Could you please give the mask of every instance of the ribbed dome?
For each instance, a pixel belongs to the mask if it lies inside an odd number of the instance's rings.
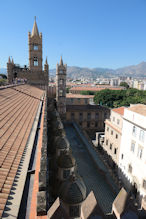
[[[59,135],[56,139],[55,144],[56,144],[56,148],[59,149],[69,149],[70,145],[69,142],[66,137],[63,136],[59,137]]]
[[[62,168],[70,168],[74,167],[76,163],[74,158],[71,153],[64,153],[60,155],[57,161],[59,167]]]
[[[62,183],[59,194],[60,199],[62,199],[65,203],[72,204],[78,204],[85,200],[86,198],[86,187],[84,183],[80,177],[73,176],[72,175],[69,179]]]

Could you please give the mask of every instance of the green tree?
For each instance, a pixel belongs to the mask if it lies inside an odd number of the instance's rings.
[[[88,90],[90,91],[81,91],[80,94],[83,95],[94,95],[95,93],[96,92],[92,91]]]
[[[128,106],[131,104],[135,104],[139,103],[146,104],[146,91],[139,90],[131,88],[130,88],[126,90],[111,90],[107,89],[97,92],[96,93],[94,97],[94,101],[97,105],[98,104],[109,107],[110,108],[114,108],[122,106]]]
[[[120,85],[121,86],[125,87],[127,90],[129,87],[129,85],[125,82],[121,82]]]
[[[66,89],[66,93],[69,93],[70,88],[68,86]]]
[[[4,86],[6,84],[7,80],[2,78],[0,78],[0,86]]]

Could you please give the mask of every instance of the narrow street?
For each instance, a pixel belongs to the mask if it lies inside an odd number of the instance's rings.
[[[82,177],[87,188],[87,195],[91,190],[93,191],[98,203],[105,214],[107,214],[111,212],[112,208],[112,204],[116,196],[113,192],[110,186],[106,181],[104,176],[103,175],[98,169],[93,161],[86,148],[86,147],[77,134],[77,133],[73,126],[66,125],[65,129],[66,133],[71,146],[72,152],[76,160],[78,168],[78,171],[81,177]]]

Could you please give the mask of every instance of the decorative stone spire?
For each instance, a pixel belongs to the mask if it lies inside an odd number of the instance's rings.
[[[12,64],[14,64],[13,57],[12,59]]]
[[[36,15],[35,18],[34,23],[31,36],[39,36],[39,33],[36,21]]]
[[[60,65],[62,65],[63,67],[63,62],[62,57],[61,55],[60,61]]]
[[[9,63],[11,63],[11,60],[9,55],[8,62]]]
[[[45,64],[48,65],[47,58],[46,56],[46,59]]]

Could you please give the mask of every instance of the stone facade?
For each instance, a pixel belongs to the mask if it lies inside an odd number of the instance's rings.
[[[102,106],[92,105],[67,105],[66,120],[69,122],[76,122],[85,130],[86,130],[91,137],[95,137],[95,133],[99,131],[102,132],[104,131],[104,122],[106,118],[109,118],[110,110],[107,108]]]
[[[48,86],[48,79],[49,67],[47,62],[47,58],[44,67],[44,72],[42,69],[42,33],[39,34],[39,32],[37,26],[36,21],[35,19],[32,31],[32,33],[29,32],[28,35],[29,55],[29,67],[24,66],[23,68],[22,68],[14,63],[13,58],[11,61],[10,56],[7,65],[8,80],[9,84],[16,82],[19,78],[19,80],[23,80],[28,83],[34,85],[44,87],[44,86]]]

